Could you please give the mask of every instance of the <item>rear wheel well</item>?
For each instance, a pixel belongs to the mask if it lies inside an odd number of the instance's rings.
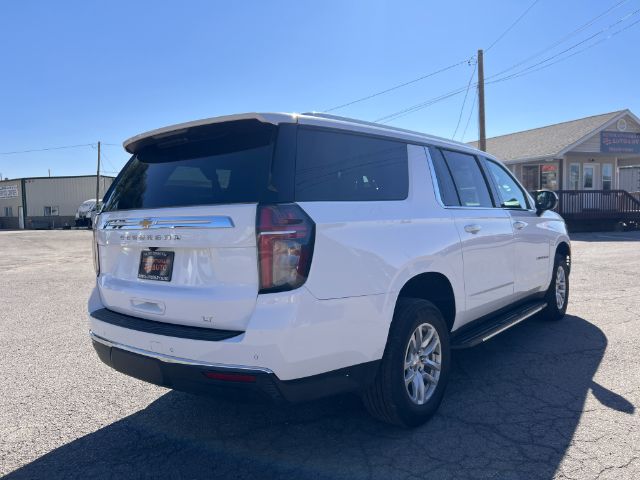
[[[452,328],[455,318],[456,311],[455,300],[453,289],[447,277],[442,274],[434,272],[420,274],[412,278],[404,285],[399,294],[399,298],[417,298],[426,300],[431,302],[441,311],[450,332]]]
[[[566,263],[570,271],[571,263],[571,258],[570,249],[569,245],[565,242],[562,242],[557,246],[556,251],[556,255],[559,255],[565,258]]]

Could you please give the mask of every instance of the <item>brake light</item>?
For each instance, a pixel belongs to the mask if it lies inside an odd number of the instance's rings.
[[[256,233],[257,237],[260,293],[267,293],[291,290],[299,287],[304,284],[308,276],[312,260],[315,232],[315,224],[303,210],[297,204],[276,204],[272,205],[259,205],[257,211]]]

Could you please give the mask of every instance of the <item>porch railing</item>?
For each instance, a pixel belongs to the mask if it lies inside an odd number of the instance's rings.
[[[631,219],[636,220],[640,219],[640,198],[635,196],[624,190],[561,190],[557,192],[559,199],[557,210],[566,220],[596,220],[603,219],[620,220]]]

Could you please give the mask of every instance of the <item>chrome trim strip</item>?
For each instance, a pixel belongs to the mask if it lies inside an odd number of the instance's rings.
[[[165,363],[169,363],[210,368],[221,369],[257,371],[273,375],[273,371],[265,367],[236,365],[213,363],[189,359],[182,358],[137,348],[106,339],[96,334],[91,330],[88,331],[91,339],[99,343],[108,347],[113,347],[133,353],[156,359]]]
[[[470,295],[470,296],[474,296],[479,295],[486,293],[502,288],[509,286],[514,284],[514,282],[507,282],[507,283],[478,292]]]
[[[298,233],[294,230],[283,230],[279,231],[270,231],[260,232],[259,234],[260,236],[267,235],[282,235],[293,234]]]
[[[482,343],[510,328],[518,324],[528,318],[539,312],[545,308],[546,308],[547,304],[544,304],[537,307],[525,314],[520,318],[496,331],[487,336],[482,338]]]
[[[111,219],[104,222],[102,228],[108,230],[112,229],[119,230],[138,230],[161,229],[205,229],[232,228],[235,226],[231,218],[227,216],[200,216],[196,217],[145,217],[133,218]]]
[[[429,169],[432,182],[432,189],[434,193],[436,201],[442,208],[447,208],[442,200],[438,181],[436,176],[435,171],[429,148],[427,146],[423,146],[427,160],[427,165]]]

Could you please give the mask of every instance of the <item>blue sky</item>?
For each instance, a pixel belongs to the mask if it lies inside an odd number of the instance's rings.
[[[249,111],[321,111],[429,73],[473,56],[478,48],[487,48],[533,1],[470,0],[453,2],[381,0],[268,1],[72,1],[52,2],[23,0],[0,5],[0,40],[3,69],[0,78],[0,152],[102,142],[113,144],[103,147],[105,170],[118,171],[128,157],[120,145],[124,139],[146,130],[193,119]],[[492,136],[599,113],[628,108],[640,115],[638,46],[640,42],[640,23],[585,51],[540,71],[491,85],[486,89],[487,133]],[[485,54],[485,73],[487,78],[525,59],[557,41],[621,0],[539,0],[522,20]],[[466,64],[392,92],[332,113],[373,120],[467,85],[474,67]],[[86,147],[0,156],[0,173],[5,177],[56,175],[89,174],[95,172],[95,148]],[[596,36],[558,58],[581,50],[640,19],[640,0],[628,0],[578,34],[510,73],[523,69],[590,37]],[[464,93],[397,119],[390,124],[451,138],[461,111]],[[464,140],[477,139],[477,121],[474,113]],[[457,137],[462,133],[475,93],[470,92]],[[633,12],[637,12],[600,35],[595,34]]]

